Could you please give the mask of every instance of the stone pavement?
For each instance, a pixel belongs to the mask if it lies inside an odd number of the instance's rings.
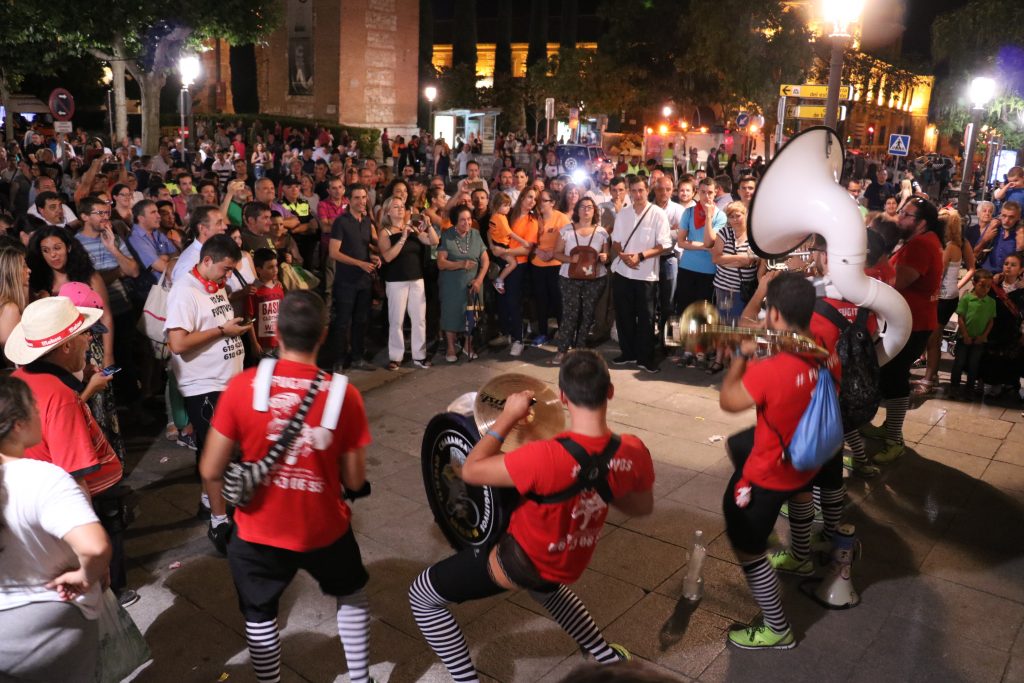
[[[848,479],[851,505],[847,515],[863,544],[863,556],[853,567],[854,582],[864,598],[861,606],[845,611],[825,611],[800,593],[796,577],[783,577],[785,608],[796,630],[800,646],[785,652],[747,652],[725,647],[725,631],[735,622],[748,622],[758,613],[724,535],[721,500],[731,468],[719,439],[753,423],[753,414],[729,415],[719,410],[716,387],[703,372],[664,365],[659,376],[614,368],[615,398],[609,406],[613,429],[639,434],[653,454],[657,479],[655,513],[632,519],[613,511],[591,565],[575,588],[609,638],[682,681],[861,681],[1024,682],[1024,420],[1015,402],[1004,407],[930,400],[908,414],[906,434],[914,449],[873,480]],[[420,442],[426,422],[453,399],[503,372],[525,372],[552,383],[558,378],[547,351],[528,349],[520,360],[488,353],[475,362],[415,371],[353,373],[353,381],[364,391],[374,442],[367,453],[374,495],[354,503],[354,526],[371,578],[368,588],[372,613],[371,672],[380,682],[441,681],[448,677],[418,634],[405,598],[409,581],[427,565],[451,553],[431,517],[421,480]],[[242,626],[226,561],[215,554],[194,515],[198,496],[193,454],[164,440],[161,434],[129,439],[135,465],[128,480],[138,494],[138,518],[128,533],[129,581],[143,598],[129,609],[153,649],[154,663],[134,679],[149,682],[252,681]],[[573,642],[521,591],[455,609],[485,680],[507,682],[559,681],[583,660]],[[282,602],[283,681],[348,681],[335,623],[335,608],[307,575],[299,575]],[[704,570],[705,596],[694,611],[680,596],[693,530],[702,529],[710,551]]]

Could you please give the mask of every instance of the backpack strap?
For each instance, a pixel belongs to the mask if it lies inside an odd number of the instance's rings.
[[[819,298],[815,300],[814,311],[828,319],[834,325],[839,329],[840,333],[844,332],[851,324],[836,308],[823,299]],[[858,311],[858,316],[861,314]]]
[[[580,468],[575,482],[567,488],[555,493],[543,495],[531,491],[525,494],[526,498],[540,504],[546,504],[563,502],[572,498],[584,490],[594,489],[607,504],[614,498],[607,479],[609,464],[621,445],[621,437],[613,433],[605,447],[599,455],[592,456],[577,442],[568,437],[562,437],[555,440],[577,461]]]
[[[854,323],[867,329],[867,324],[870,316],[872,313],[871,309],[870,309],[865,306],[861,306],[858,310],[858,312]]]

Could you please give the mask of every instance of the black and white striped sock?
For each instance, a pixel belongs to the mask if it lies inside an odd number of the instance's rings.
[[[821,489],[820,494],[821,507],[824,525],[822,536],[824,540],[830,540],[841,522],[845,504],[846,488],[844,484],[837,489]]]
[[[599,663],[612,663],[619,661],[619,657],[606,641],[584,605],[571,589],[564,585],[559,585],[556,591],[545,593],[530,591],[531,597],[543,606],[557,623],[576,641],[580,648],[587,652]]]
[[[762,611],[764,623],[778,633],[783,633],[789,629],[789,624],[782,609],[780,585],[776,574],[766,556],[762,555],[755,560],[742,565],[747,582],[752,594]]]
[[[886,408],[885,428],[887,441],[903,444],[904,440],[902,430],[909,404],[909,397],[901,397],[899,398],[885,399],[884,403]]]
[[[345,654],[352,683],[368,683],[368,653],[370,617],[367,596],[362,589],[351,594],[337,597],[337,622],[339,635]]]
[[[259,683],[278,683],[280,679],[281,644],[276,618],[270,621],[258,622],[246,622],[245,631],[251,662]]]
[[[795,499],[789,499],[790,553],[794,558],[802,560],[807,558],[810,553],[810,541],[811,529],[814,519],[814,504],[812,500],[804,501],[799,501]]]
[[[446,606],[448,602],[438,594],[430,580],[429,569],[419,575],[412,584],[409,591],[410,605],[417,625],[428,644],[438,657],[442,660],[453,680],[459,683],[478,683],[478,676],[470,656],[468,645],[460,628],[451,613]]]
[[[844,441],[850,449],[855,462],[862,465],[866,465],[870,464],[866,455],[864,440],[862,435],[859,429],[854,429],[844,434]]]

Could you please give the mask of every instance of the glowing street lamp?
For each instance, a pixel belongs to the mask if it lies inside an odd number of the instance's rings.
[[[671,116],[673,112],[672,106],[666,104],[662,108],[662,117],[667,118]]]
[[[107,109],[109,125],[110,143],[111,149],[114,149],[114,114],[112,104],[112,93],[113,73],[110,65],[104,65],[102,71],[103,75],[101,80],[106,87]]]
[[[186,147],[195,153],[195,139],[191,132],[190,127],[186,128],[186,117],[191,118],[191,99],[189,88],[199,77],[201,70],[200,61],[198,55],[183,55],[179,60],[178,67],[182,85],[180,95],[180,126],[183,135],[187,136]]]
[[[970,200],[970,191],[974,181],[974,162],[976,133],[981,127],[981,120],[987,104],[996,95],[996,84],[993,79],[986,77],[974,77],[968,89],[968,98],[972,104],[972,120],[968,125],[965,137],[964,163],[958,202],[958,211],[963,215],[971,215],[969,204]]]
[[[829,36],[832,40],[832,46],[826,106],[825,125],[835,130],[837,126],[839,107],[839,97],[842,75],[845,48],[852,42],[853,28],[860,22],[865,0],[822,0],[822,15],[824,22],[830,26]]]
[[[433,104],[437,97],[438,93],[438,89],[434,85],[429,85],[424,88],[423,93],[428,102],[428,128],[431,134],[433,134]]]

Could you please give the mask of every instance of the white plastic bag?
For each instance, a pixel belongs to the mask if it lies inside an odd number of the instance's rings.
[[[150,288],[138,325],[139,330],[149,339],[155,357],[159,360],[166,360],[171,356],[166,341],[164,329],[167,313],[167,301],[171,284],[166,271],[161,276],[158,282]]]
[[[147,643],[131,617],[120,604],[117,598],[111,590],[107,589],[103,594],[99,608],[98,626],[99,634],[99,648],[97,661],[96,678],[97,683],[119,683],[137,669],[151,659],[151,654]]]

